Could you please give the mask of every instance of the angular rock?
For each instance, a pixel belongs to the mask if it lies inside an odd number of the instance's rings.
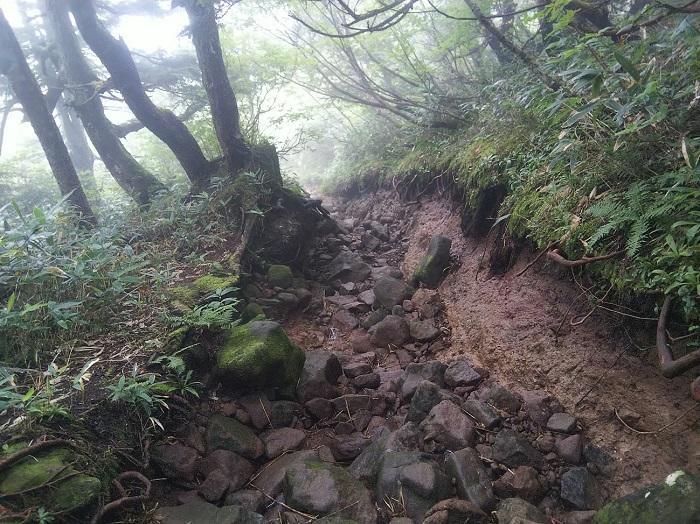
[[[304,450],[283,455],[265,465],[259,472],[252,484],[272,497],[277,497],[282,491],[284,481],[287,469],[297,463],[307,461],[315,461],[319,460],[319,455],[317,451],[313,450]]]
[[[197,462],[199,458],[197,451],[190,447],[177,443],[170,445],[167,444],[154,446],[151,453],[153,461],[166,477],[188,481],[193,481],[195,474]]]
[[[267,458],[272,459],[287,451],[299,449],[306,439],[306,435],[304,431],[292,428],[281,428],[269,431],[260,436],[264,444]]]
[[[230,485],[229,479],[227,477],[219,468],[210,473],[198,488],[199,493],[208,501],[214,503],[220,500],[228,490]]]
[[[389,312],[384,308],[372,311],[362,323],[362,327],[368,330],[374,326],[388,316]]]
[[[342,282],[353,282],[357,283],[366,280],[372,273],[372,268],[367,264],[361,261],[358,255],[348,251],[343,251],[334,258],[328,265],[328,280],[331,281],[338,279]]]
[[[479,422],[487,429],[491,429],[497,426],[500,422],[501,418],[491,406],[483,402],[470,398],[465,401],[463,405],[464,410],[478,422]]]
[[[424,434],[424,441],[432,440],[449,450],[455,451],[473,445],[475,438],[475,429],[471,420],[453,401],[445,400],[435,406],[424,420],[420,423],[420,427]]]
[[[592,524],[655,524],[659,523],[692,524],[700,522],[700,477],[688,474],[681,471],[677,471],[667,476],[664,483],[643,489],[606,505],[596,513]]]
[[[394,315],[388,315],[369,329],[370,341],[376,346],[381,347],[385,347],[389,345],[399,346],[408,340],[409,336],[409,328],[407,323],[402,317]]]
[[[484,394],[481,399],[491,404],[497,408],[512,414],[516,414],[520,407],[521,402],[519,398],[511,392],[499,384],[493,384]]]
[[[351,379],[361,375],[369,373],[372,371],[372,367],[369,363],[360,361],[354,361],[347,364],[342,367],[344,375]]]
[[[329,418],[333,415],[334,411],[333,405],[330,400],[323,398],[316,398],[308,401],[304,405],[307,411],[318,420],[321,420]]]
[[[412,422],[417,424],[421,423],[426,416],[430,413],[432,409],[442,401],[442,397],[439,386],[427,380],[423,380],[418,385],[412,398],[406,418],[406,422]]]
[[[400,305],[405,299],[410,299],[415,290],[410,285],[399,279],[386,276],[378,279],[375,283],[374,290],[375,299],[376,303],[386,308],[391,308],[396,305]]]
[[[381,383],[381,376],[377,373],[367,373],[369,374],[359,375],[353,379],[353,384],[357,387],[365,389],[378,389]]]
[[[364,449],[371,444],[371,439],[368,438],[361,433],[357,432],[346,435],[343,435],[335,437],[331,444],[331,450],[335,459],[339,461],[351,461],[361,454]]]
[[[351,330],[355,328],[359,325],[359,320],[351,313],[347,310],[343,309],[334,313],[332,319],[333,326],[343,330]]]
[[[464,500],[454,498],[440,501],[426,512],[423,524],[444,524],[457,523],[484,524],[489,522],[488,515],[472,503]]]
[[[535,390],[533,391],[526,391],[522,394],[525,406],[524,408],[531,420],[543,427],[552,415],[563,410],[561,404],[547,392],[542,390]]]
[[[269,414],[272,408],[270,402],[265,394],[250,394],[239,398],[238,403],[243,407],[250,417],[250,423],[257,429],[262,429],[268,427],[270,423]]]
[[[320,462],[304,461],[298,462],[287,469],[285,477],[284,490],[286,503],[295,509],[308,513],[321,516],[331,514],[336,517],[341,517],[363,523],[372,524],[377,523],[377,514],[369,492],[361,483],[348,474],[346,470],[340,467]]]
[[[263,524],[263,516],[259,514],[252,512],[240,506],[229,506],[219,507],[204,501],[198,500],[194,500],[183,505],[170,507],[166,506],[157,509],[154,516],[157,522],[164,524]]]
[[[239,455],[233,452],[225,450],[216,450],[206,456],[198,466],[198,471],[201,476],[207,478],[215,471],[219,471],[223,473],[228,481],[228,489],[232,492],[239,489],[245,485],[253,474],[255,470],[254,466],[247,460]]]
[[[566,413],[554,413],[548,420],[546,426],[548,430],[563,433],[573,433],[576,428],[576,419],[572,416]]]
[[[536,507],[524,500],[517,498],[509,498],[500,501],[497,507],[496,515],[499,523],[509,524],[516,522],[524,524],[532,522],[539,524],[547,524],[550,522],[546,515]]]
[[[430,288],[437,288],[444,275],[445,270],[449,267],[450,261],[450,251],[452,242],[449,238],[438,235],[432,237],[426,254],[421,261],[412,275],[411,282],[415,284],[421,283]]]
[[[577,509],[583,510],[598,509],[601,500],[597,482],[591,473],[585,467],[576,467],[569,470],[562,475],[561,482],[561,490],[560,495],[563,500],[571,504]]]
[[[333,398],[338,396],[339,391],[335,384],[342,373],[342,369],[339,360],[334,354],[325,352],[306,352],[306,358],[297,387],[297,393],[300,400],[304,402],[313,398]]]
[[[438,337],[441,332],[435,325],[432,319],[426,320],[415,320],[409,322],[409,331],[411,338],[419,342],[428,342]]]
[[[354,477],[370,485],[374,485],[376,478],[382,459],[386,453],[409,451],[417,450],[419,438],[419,433],[417,427],[411,423],[407,423],[397,430],[393,432],[383,435],[368,446],[362,452],[352,463],[348,470]]]
[[[367,290],[359,293],[357,297],[359,301],[371,307],[374,305],[375,299],[374,290]]]
[[[445,371],[444,376],[445,383],[450,387],[455,388],[455,387],[474,386],[478,384],[482,379],[481,375],[470,366],[466,360],[458,360],[451,362]]]
[[[502,463],[509,467],[514,468],[520,466],[532,466],[540,470],[544,465],[545,461],[543,455],[538,451],[523,437],[509,429],[503,429],[498,434],[492,447],[493,458],[498,462]]]
[[[461,498],[468,500],[484,511],[489,511],[493,508],[495,501],[490,475],[484,466],[477,452],[471,448],[466,448],[454,452],[445,454],[445,471],[453,480],[457,494]]]
[[[545,492],[544,486],[540,483],[536,469],[529,466],[521,466],[507,472],[494,482],[493,487],[495,492],[501,499],[515,497],[523,499],[533,503],[537,503],[544,496]]]
[[[409,364],[406,368],[403,381],[401,387],[401,397],[404,402],[410,399],[413,395],[419,383],[423,380],[427,380],[436,384],[441,387],[444,385],[444,374],[447,366],[441,362],[437,361],[430,361],[422,363],[415,363]]]
[[[555,446],[557,454],[565,461],[571,464],[578,464],[581,460],[583,448],[583,436],[579,434],[573,435],[556,442]]]
[[[304,365],[304,352],[291,341],[278,323],[270,321],[253,321],[230,329],[222,348],[217,352],[217,367],[225,386],[233,388],[284,388],[296,385]]]
[[[206,434],[207,447],[209,451],[214,451],[220,449],[231,451],[250,459],[255,459],[261,456],[264,451],[264,446],[262,442],[249,428],[236,420],[231,418],[216,414],[211,417],[208,424]]]

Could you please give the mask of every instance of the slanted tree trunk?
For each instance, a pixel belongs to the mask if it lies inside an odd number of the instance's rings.
[[[82,223],[93,225],[97,222],[83,190],[66,146],[62,138],[58,127],[47,107],[46,102],[39,86],[28,65],[19,43],[1,8],[0,10],[0,73],[7,76],[17,99],[21,104],[38,138],[62,194],[79,215]]]
[[[114,133],[112,124],[106,118],[103,105],[95,87],[99,80],[85,59],[75,36],[67,7],[64,0],[44,0],[48,22],[59,49],[62,65],[72,97],[71,103],[78,114],[90,139],[108,170],[125,192],[140,204],[148,204],[153,194],[159,191],[165,190],[165,186],[159,181],[133,158]]]
[[[110,74],[112,83],[122,94],[126,103],[137,118],[152,132],[170,148],[184,169],[195,190],[202,189],[208,185],[213,166],[205,157],[199,145],[187,128],[172,111],[159,108],[153,103],[146,93],[139,74],[130,52],[125,43],[112,35],[99,20],[92,0],[67,0],[81,34],[88,45],[98,57]]]
[[[235,95],[229,81],[222,53],[213,2],[202,2],[198,0],[182,0],[174,4],[185,6],[190,22],[190,28],[202,76],[202,80],[210,105],[213,123],[219,144],[230,172],[234,174],[243,169],[251,160],[251,153],[241,134],[239,112]]]

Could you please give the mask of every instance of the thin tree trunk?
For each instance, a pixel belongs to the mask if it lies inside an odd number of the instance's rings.
[[[45,5],[49,24],[61,55],[62,64],[73,98],[72,103],[82,122],[89,137],[105,165],[120,186],[139,204],[148,204],[154,193],[165,190],[165,186],[137,162],[129,153],[114,133],[112,125],[105,116],[104,108],[100,98],[94,87],[98,79],[85,59],[75,36],[67,7],[64,0],[46,0]]]
[[[187,128],[172,111],[159,108],[152,102],[146,93],[131,54],[125,43],[111,35],[99,20],[92,0],[67,0],[83,38],[109,72],[113,83],[122,94],[126,103],[137,118],[152,132],[170,148],[182,166],[195,189],[201,189],[208,185],[213,165],[205,157],[199,145]]]
[[[181,3],[185,8],[189,16],[191,33],[202,75],[202,80],[209,102],[216,135],[231,175],[243,169],[251,160],[251,153],[241,134],[239,112],[235,95],[228,78],[221,48],[213,2],[201,2],[197,0],[185,0]]]
[[[44,151],[62,194],[80,216],[83,223],[93,225],[97,222],[83,190],[67,149],[57,125],[47,107],[46,102],[40,88],[27,63],[19,43],[1,8],[0,11],[0,72],[8,77],[13,90],[31,124]]]
[[[86,190],[94,192],[98,191],[94,170],[95,157],[89,145],[84,128],[78,116],[72,108],[65,103],[67,102],[63,99],[57,103],[56,110],[60,124],[61,129],[72,160],[81,181]]]

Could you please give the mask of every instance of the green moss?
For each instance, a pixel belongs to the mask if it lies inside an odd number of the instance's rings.
[[[163,351],[168,354],[176,352],[184,347],[186,338],[190,331],[190,328],[187,326],[182,326],[169,333],[166,337],[164,346]]]
[[[304,352],[291,341],[279,324],[269,321],[253,321],[230,330],[223,346],[217,354],[217,364],[220,372],[232,382],[232,387],[284,387],[296,384],[301,372],[305,358]]]
[[[174,299],[174,301],[183,305],[190,308],[195,305],[198,295],[197,290],[190,286],[186,285],[172,287],[169,291],[170,296]]]
[[[34,488],[52,480],[58,475],[66,475],[71,471],[68,466],[74,454],[69,448],[56,448],[45,452],[24,458],[0,475],[0,493],[15,493]]]
[[[256,319],[260,320],[265,318],[265,314],[262,307],[256,303],[248,303],[243,309],[241,313],[241,317],[243,321],[248,322]]]
[[[86,506],[95,500],[102,490],[102,486],[101,482],[98,478],[86,475],[78,475],[59,484],[57,488],[50,498],[48,506],[53,512],[69,512],[80,508]]]
[[[216,292],[218,290],[229,288],[235,288],[239,282],[238,275],[217,276],[213,275],[205,275],[198,278],[191,283],[173,287],[169,290],[169,294],[173,300],[172,306],[183,313],[187,312],[196,306],[201,299]]]
[[[642,490],[606,505],[596,514],[593,520],[593,524],[654,524],[661,523],[688,524],[700,522],[700,478],[680,472],[676,472],[668,477],[667,481],[663,484]]]
[[[239,281],[238,275],[230,275],[222,277],[211,275],[205,275],[200,277],[193,282],[193,285],[196,291],[201,295],[207,295],[215,292],[215,291],[227,288],[236,287]]]
[[[283,265],[272,265],[268,267],[267,276],[268,282],[275,287],[287,288],[292,285],[293,275],[289,266]]]

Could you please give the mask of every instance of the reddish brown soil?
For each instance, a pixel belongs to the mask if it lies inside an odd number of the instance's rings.
[[[433,235],[440,234],[453,238],[453,251],[460,259],[461,265],[449,274],[439,289],[452,330],[452,347],[440,357],[448,359],[457,354],[465,354],[514,391],[545,389],[559,399],[567,411],[577,416],[586,429],[586,437],[609,452],[617,462],[612,474],[602,481],[611,497],[626,494],[641,486],[662,480],[668,473],[680,468],[697,469],[698,433],[700,406],[689,398],[690,376],[665,379],[652,363],[655,351],[639,352],[637,339],[654,336],[655,323],[649,322],[642,326],[626,327],[619,317],[609,318],[595,313],[582,325],[570,328],[566,320],[556,343],[555,334],[579,290],[567,274],[541,263],[521,276],[515,276],[532,258],[532,254],[522,254],[515,267],[504,276],[489,277],[487,267],[478,271],[485,245],[461,236],[459,213],[445,200],[433,197],[423,201],[420,210],[414,213],[411,239],[402,270],[408,275],[414,269]],[[638,433],[625,427],[616,416],[615,411],[631,410],[641,417],[632,427],[649,434]],[[569,316],[584,315],[590,309],[582,299]]]

